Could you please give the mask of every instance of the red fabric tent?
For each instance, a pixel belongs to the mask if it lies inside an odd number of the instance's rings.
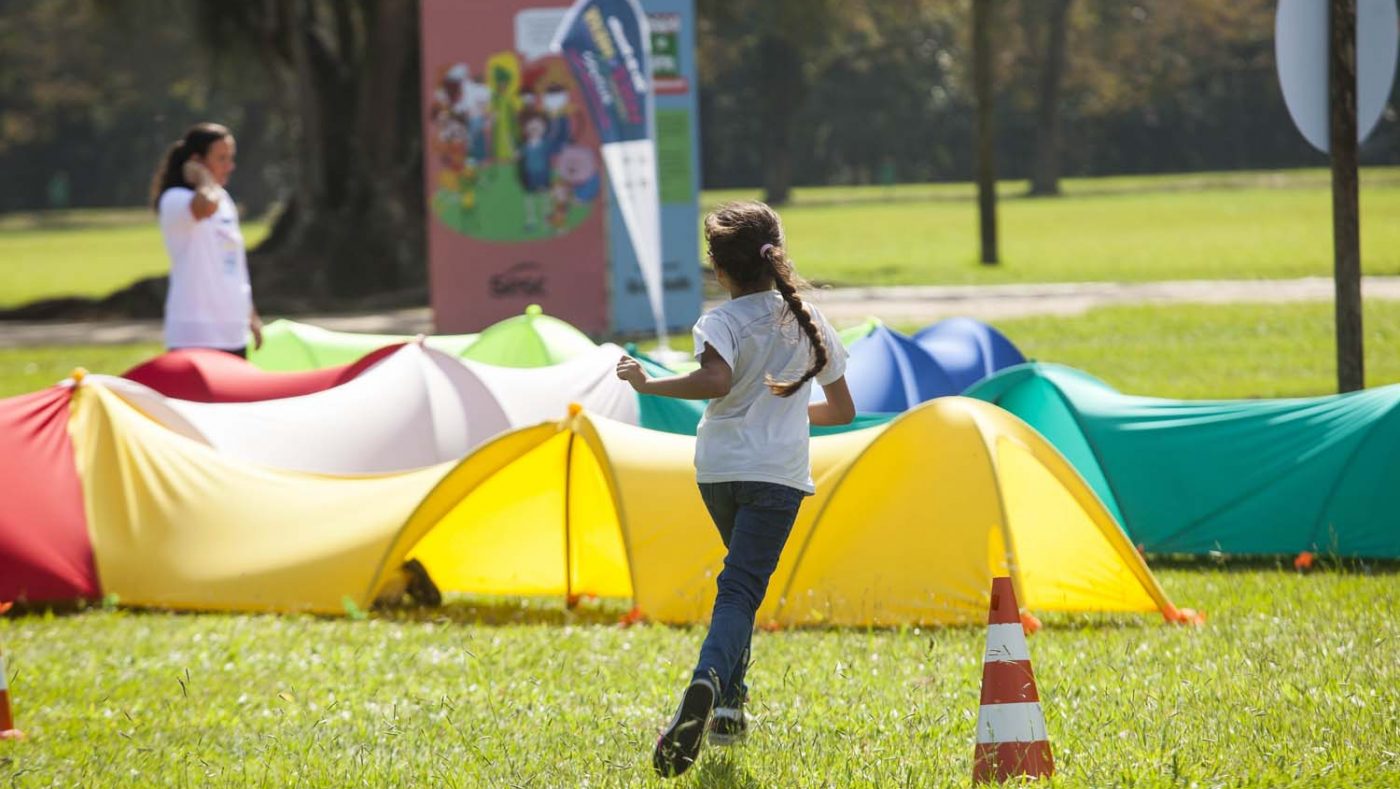
[[[308,394],[331,388],[352,379],[381,359],[397,350],[402,343],[377,349],[352,364],[297,372],[265,372],[242,358],[221,351],[204,349],[181,349],[167,352],[127,371],[123,377],[145,385],[169,397],[198,402],[244,402],[277,399]]]
[[[85,514],[82,489],[77,474],[67,427],[72,388],[56,386],[31,394],[0,400],[0,501],[0,600],[52,601],[99,597],[100,591]]]

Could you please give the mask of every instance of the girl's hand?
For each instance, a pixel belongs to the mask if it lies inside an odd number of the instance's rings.
[[[623,356],[616,365],[616,373],[618,378],[630,384],[636,390],[640,392],[647,381],[647,377],[639,362],[631,357]]]

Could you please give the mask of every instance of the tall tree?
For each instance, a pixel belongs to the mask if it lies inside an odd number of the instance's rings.
[[[757,47],[759,82],[764,99],[758,108],[762,123],[761,147],[764,165],[763,170],[764,200],[773,206],[789,202],[792,187],[794,150],[794,127],[797,114],[807,97],[808,85],[803,70],[802,54],[792,36],[780,31],[770,30],[760,36]],[[792,3],[782,2],[777,4],[779,13]]]
[[[973,0],[972,50],[973,54],[974,88],[976,104],[976,140],[977,184],[981,248],[980,259],[983,264],[998,264],[995,179],[995,141],[993,127],[994,100],[992,87],[993,81],[992,69],[993,59],[991,32],[993,21],[993,0]]]
[[[249,256],[256,290],[315,304],[420,289],[426,279],[419,123],[418,7],[416,0],[285,0],[281,2],[200,4],[206,41],[233,57],[251,53],[268,69],[280,105],[293,121],[290,140],[294,164],[287,203],[266,241]]]
[[[1059,194],[1060,156],[1060,98],[1066,59],[1068,13],[1072,0],[1042,0],[1041,9],[1045,17],[1044,34],[1045,39],[1040,68],[1035,157],[1029,194],[1035,196],[1051,196]]]
[[[846,51],[841,45],[843,37],[869,33],[871,0],[766,0],[758,4],[741,0],[700,0],[698,10],[702,19],[701,64],[715,70],[731,69],[747,73],[754,90],[751,105],[734,108],[758,120],[758,146],[765,200],[773,205],[788,202],[794,178],[796,127],[811,90],[813,78]]]

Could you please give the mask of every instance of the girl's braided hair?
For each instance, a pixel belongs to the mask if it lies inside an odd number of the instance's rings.
[[[781,222],[776,212],[762,202],[729,202],[718,207],[705,217],[704,232],[712,263],[739,287],[757,287],[770,278],[810,341],[812,350],[812,362],[802,377],[794,381],[781,382],[768,375],[765,383],[774,394],[785,398],[799,390],[804,383],[819,373],[827,365],[828,353],[822,335],[797,291],[808,284],[796,274],[783,246],[784,240]]]

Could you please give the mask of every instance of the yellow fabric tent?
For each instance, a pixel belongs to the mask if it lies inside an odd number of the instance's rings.
[[[447,463],[405,473],[345,476],[275,470],[228,458],[208,446],[175,433],[149,419],[104,386],[82,384],[73,398],[69,426],[84,497],[89,531],[102,590],[129,604],[201,610],[301,611],[343,614],[345,598],[364,608],[373,600],[378,578],[387,578],[402,562],[387,551],[416,506],[454,464]]]
[[[759,622],[848,625],[975,622],[985,618],[991,577],[1010,573],[1027,608],[1046,611],[1161,611],[1173,619],[1175,611],[1141,559],[1086,485],[1056,451],[1011,414],[976,400],[946,397],[922,405],[885,426],[812,440],[812,458],[818,493],[805,501],[759,617]],[[652,620],[681,624],[708,618],[724,550],[693,484],[693,439],[577,414],[560,423],[518,430],[486,445],[451,471],[424,501],[387,553],[419,558],[443,590],[487,594],[550,594],[631,597]]]

